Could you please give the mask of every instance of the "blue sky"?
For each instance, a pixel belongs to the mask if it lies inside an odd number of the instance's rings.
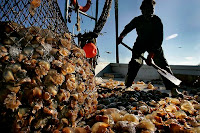
[[[159,16],[163,22],[164,28],[164,34],[163,47],[165,55],[167,60],[170,65],[196,65],[200,64],[200,7],[200,0],[156,0],[155,14]],[[114,0],[113,1],[111,10],[110,15],[102,31],[102,35],[98,37],[97,41],[97,45],[100,51],[100,55],[99,62],[116,62],[115,24],[115,19]],[[135,17],[141,14],[139,7],[142,1],[143,0],[119,0],[119,34],[123,29],[125,25],[131,21]],[[131,58],[131,52],[127,49],[121,45],[119,45],[119,63],[128,63]],[[81,33],[92,30],[94,27],[94,21],[85,17],[81,15]],[[135,30],[134,30],[125,37],[123,41],[131,47],[132,47],[134,43],[137,36]],[[74,26],[74,33],[77,34],[76,27],[73,25],[77,22],[73,19],[77,17],[73,12],[72,17],[72,23],[67,25],[69,29],[72,33]],[[96,0],[92,0],[92,5],[90,9],[87,13],[92,16],[95,16],[95,5]],[[62,12],[64,12],[64,8],[65,0],[58,0]],[[99,0],[99,8],[101,9],[103,5],[105,0]],[[78,0],[81,5],[85,5],[86,0]]]

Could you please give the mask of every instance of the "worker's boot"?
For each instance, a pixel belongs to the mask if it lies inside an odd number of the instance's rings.
[[[183,94],[179,91],[178,90],[177,88],[172,88],[171,91],[171,97],[179,97],[183,98]]]
[[[126,88],[127,88],[131,87],[133,82],[133,78],[131,77],[129,77],[131,76],[127,74],[125,78],[125,84]]]

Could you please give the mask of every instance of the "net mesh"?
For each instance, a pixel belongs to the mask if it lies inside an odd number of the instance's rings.
[[[0,0],[0,21],[3,22],[12,22],[11,25],[12,25],[14,21],[16,23],[22,25],[26,27],[38,27],[41,29],[46,29],[50,30],[55,33],[60,34],[67,33],[69,32],[67,27],[62,16],[60,9],[58,5],[57,0],[41,0],[39,6],[34,8],[31,3],[34,0]],[[17,27],[15,27],[16,29],[17,31]]]

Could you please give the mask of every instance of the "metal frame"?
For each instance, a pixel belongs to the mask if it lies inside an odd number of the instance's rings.
[[[91,16],[84,12],[80,10],[79,11],[79,6],[77,0],[76,1],[76,5],[77,3],[76,7],[70,6],[70,0],[66,0],[65,3],[65,13],[64,17],[65,15],[65,21],[67,25],[68,14],[69,16],[68,12],[69,14],[68,10],[70,9],[75,11],[77,15],[76,18],[77,16],[77,22],[76,24],[78,32],[80,28],[77,24],[80,23],[80,18],[79,13],[89,18],[90,18],[95,21],[95,25],[93,26],[97,25],[98,17],[98,12],[99,0],[96,0],[96,8],[95,17]],[[98,55],[93,58],[90,58],[89,61],[90,63],[93,67],[95,70],[96,64],[96,58],[98,58]],[[81,42],[82,44],[81,37],[82,36],[79,36],[83,34],[78,34],[77,36],[78,38],[78,43],[77,45],[81,47]],[[95,41],[97,44],[97,40],[95,37]]]
[[[96,0],[96,8],[95,19],[94,17],[89,15],[86,13],[81,11],[77,8],[70,6],[69,1],[71,0],[66,0],[65,3],[65,16],[64,14],[65,18],[65,22],[67,23],[68,15],[68,10],[71,9],[77,12],[77,18],[78,20],[79,13],[85,16],[94,20],[95,20],[95,25],[97,23],[98,15],[98,6],[99,0]],[[77,2],[76,2],[77,4],[79,3]]]

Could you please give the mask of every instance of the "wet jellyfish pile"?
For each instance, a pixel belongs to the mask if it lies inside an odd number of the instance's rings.
[[[185,96],[181,98],[173,98],[167,93],[163,93],[151,83],[146,84],[142,81],[135,82],[131,87],[125,88],[124,82],[111,79],[105,80],[99,80],[94,74],[93,69],[86,59],[84,50],[71,43],[71,36],[67,33],[61,35],[53,32],[47,29],[43,29],[34,26],[28,27],[12,22],[0,22],[0,130],[10,132],[34,132],[41,133],[45,132],[60,133],[163,133],[167,132],[174,133],[200,133],[200,87],[190,93],[184,92]]]
[[[94,115],[98,104],[97,99],[98,95],[95,86],[94,74],[90,65],[86,60],[84,51],[71,43],[71,37],[68,33],[61,35],[59,35],[47,29],[42,29],[38,27],[28,27],[12,22],[0,22],[0,124],[0,129],[4,129],[13,132],[51,132],[55,131],[70,130],[66,127],[76,128],[78,122]],[[77,128],[78,131],[82,129]]]
[[[184,91],[185,96],[182,98],[174,98],[170,97],[168,93],[161,92],[159,89],[150,83],[145,84],[142,80],[135,83],[129,88],[124,89],[124,83],[120,81],[116,81],[112,79],[108,80],[103,82],[96,82],[96,86],[98,89],[99,96],[98,99],[98,113],[94,118],[96,122],[92,127],[92,132],[97,133],[107,133],[105,132],[114,133],[112,132],[119,133],[164,133],[168,132],[173,133],[200,133],[200,92],[193,95],[192,91]],[[200,88],[196,88],[198,92]]]

